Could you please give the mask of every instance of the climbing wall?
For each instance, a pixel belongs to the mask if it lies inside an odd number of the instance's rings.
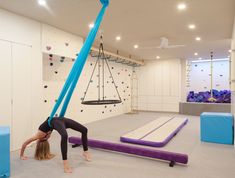
[[[82,105],[81,102],[84,96],[88,83],[91,82],[89,89],[86,96],[86,100],[93,100],[98,98],[98,72],[96,68],[93,79],[91,81],[90,79],[96,60],[96,58],[89,57],[85,65],[72,98],[69,106],[67,112],[66,116],[71,118],[78,119],[82,123],[86,123],[102,119],[121,114],[126,113],[130,111],[131,99],[131,90],[130,88],[132,72],[132,67],[125,65],[113,62],[108,62],[115,82],[120,95],[121,95],[122,103],[118,104],[106,105],[93,106],[87,105]],[[70,71],[75,59],[61,56],[57,55],[44,53],[43,56],[43,97],[45,118],[50,113],[58,97],[66,79]],[[118,99],[118,96],[115,90],[111,77],[108,71],[105,67],[105,99]]]
[[[191,91],[199,92],[202,91],[206,91],[210,90],[211,86],[211,74],[210,63],[209,61],[207,62],[194,62],[188,63],[188,67],[187,76],[188,76],[187,81],[187,86],[190,92]],[[214,61],[213,64],[213,89],[220,90],[228,90],[230,89],[229,82],[229,61],[227,60],[223,60],[219,61]]]
[[[44,112],[43,112],[45,119],[50,114],[64,84],[76,58],[83,44],[83,38],[44,24],[42,26],[42,41],[43,63],[43,104]],[[132,67],[118,63],[112,62],[109,63],[110,67],[112,73],[122,100],[121,104],[104,105],[96,106],[82,105],[81,102],[84,96],[88,82],[90,82],[90,86],[86,96],[86,100],[93,100],[98,99],[98,86],[97,68],[92,81],[90,79],[95,63],[96,59],[89,56],[83,70],[75,90],[72,97],[66,113],[66,116],[77,120],[82,123],[86,123],[94,121],[129,112],[131,105],[130,87],[132,71]],[[118,97],[106,66],[105,71],[105,99],[118,99]]]

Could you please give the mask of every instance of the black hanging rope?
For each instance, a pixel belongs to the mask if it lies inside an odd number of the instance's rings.
[[[87,105],[98,105],[117,104],[122,102],[122,101],[119,93],[115,82],[112,74],[106,57],[104,53],[103,43],[102,38],[102,34],[100,38],[101,40],[99,48],[99,51],[96,62],[93,69],[92,74],[88,83],[88,85],[85,92],[84,91],[84,96],[82,99],[82,104]],[[118,99],[105,99],[105,75],[104,77],[105,73],[104,71],[105,69],[105,64],[106,64],[113,84],[118,96]],[[95,72],[97,66],[98,64],[98,86],[97,84],[98,90],[98,96],[97,100],[85,100],[86,96],[88,92],[89,87]],[[103,89],[102,90],[102,97],[100,96],[101,92],[100,89]],[[100,88],[101,83],[102,81],[102,87]],[[102,80],[101,77],[101,71],[102,73]],[[100,61],[100,60],[102,60],[102,65]],[[100,70],[101,66],[103,68]]]

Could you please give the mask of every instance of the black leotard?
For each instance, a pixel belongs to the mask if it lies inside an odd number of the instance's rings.
[[[39,126],[39,130],[45,133],[50,132],[48,131],[53,131],[53,128],[48,125],[48,122],[49,116],[46,121],[45,121]]]

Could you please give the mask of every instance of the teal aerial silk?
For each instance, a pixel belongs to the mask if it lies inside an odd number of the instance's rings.
[[[77,83],[80,76],[85,63],[93,43],[103,18],[106,9],[109,4],[109,0],[100,0],[103,6],[98,15],[94,24],[94,26],[90,31],[80,51],[71,70],[67,79],[59,96],[57,102],[56,102],[48,120],[48,123],[50,127],[51,125],[51,121],[56,113],[59,107],[63,101],[64,99],[64,102],[60,112],[59,117],[64,117],[65,114],[72,95]]]

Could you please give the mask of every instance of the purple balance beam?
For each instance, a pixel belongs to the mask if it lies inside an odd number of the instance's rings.
[[[125,144],[113,143],[105,141],[95,140],[89,139],[88,141],[88,145],[91,147],[103,149],[120,152],[135,155],[152,158],[159,159],[163,160],[170,161],[170,165],[171,167],[174,166],[174,163],[188,164],[188,156],[185,154],[176,153],[165,151],[158,150],[140,147],[136,147]],[[69,143],[71,143],[77,145],[81,145],[81,139],[78,137],[69,137]]]

